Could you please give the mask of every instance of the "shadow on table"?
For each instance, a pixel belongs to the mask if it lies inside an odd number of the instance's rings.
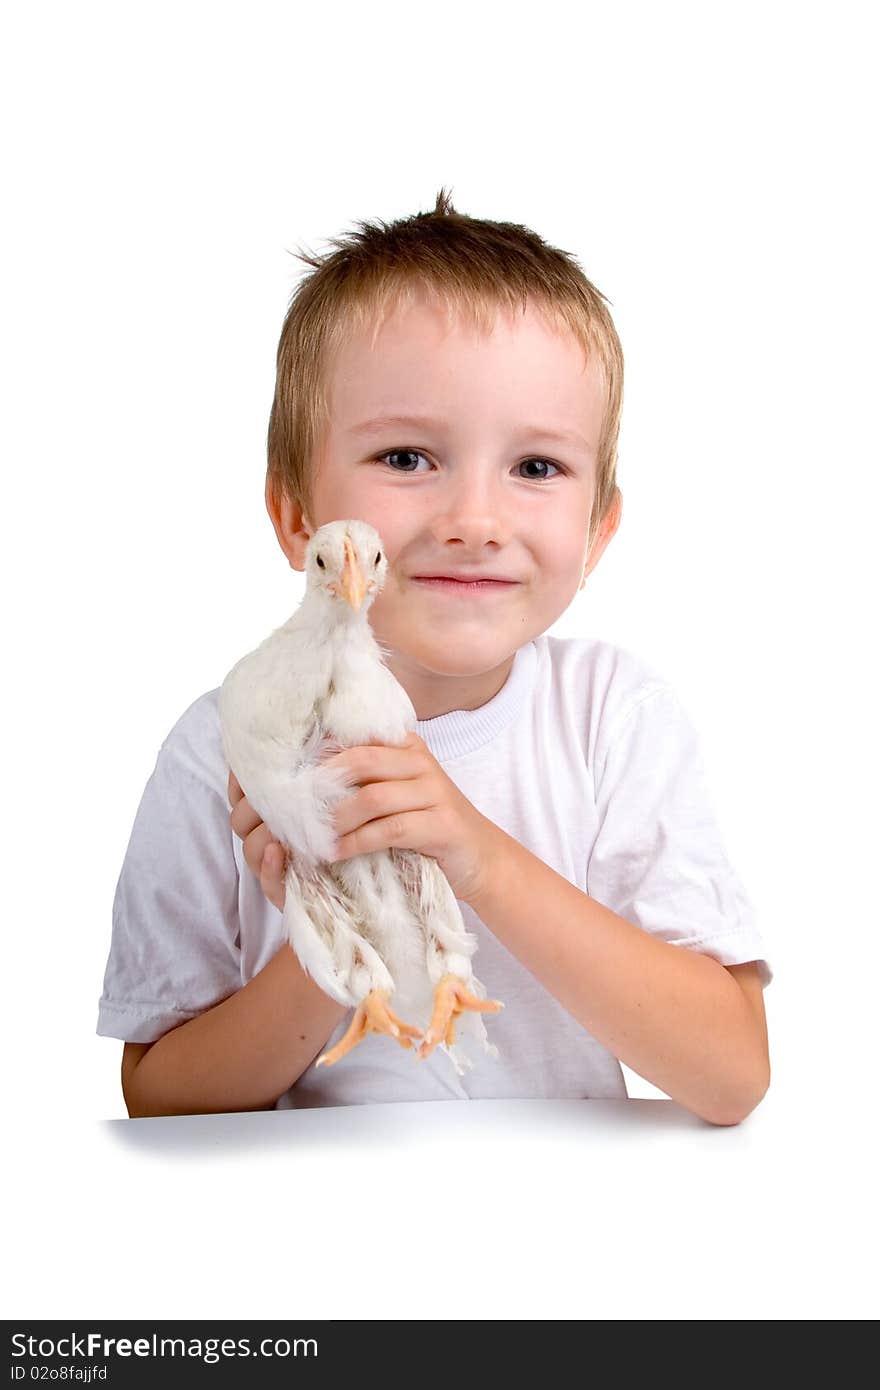
[[[137,1153],[203,1157],[279,1149],[339,1150],[346,1146],[402,1149],[410,1144],[422,1146],[426,1139],[466,1144],[511,1137],[520,1145],[532,1141],[545,1145],[549,1140],[599,1142],[612,1135],[617,1143],[631,1139],[635,1145],[662,1138],[672,1131],[719,1132],[720,1127],[710,1125],[671,1100],[641,1098],[625,1100],[499,1100],[411,1102],[311,1108],[292,1110],[114,1120],[103,1122],[114,1142]]]

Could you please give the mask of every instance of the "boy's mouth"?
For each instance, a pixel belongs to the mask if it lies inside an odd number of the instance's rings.
[[[446,576],[413,576],[413,582],[428,589],[460,595],[498,593],[517,587],[517,581],[496,579],[467,580]]]

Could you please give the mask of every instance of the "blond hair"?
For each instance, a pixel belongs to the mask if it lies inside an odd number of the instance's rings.
[[[277,352],[276,383],[267,439],[267,484],[273,495],[286,494],[311,518],[313,469],[329,418],[329,372],[337,352],[352,334],[372,326],[373,346],[386,316],[425,290],[450,316],[461,315],[480,331],[488,331],[498,310],[515,311],[534,304],[552,328],[573,332],[587,360],[598,363],[604,387],[605,407],[597,460],[597,484],[589,530],[589,543],[615,498],[617,454],[623,391],[623,352],[604,295],[587,279],[571,254],[551,246],[523,225],[472,218],[457,212],[442,187],[433,210],[393,222],[357,223],[360,230],[330,241],[338,249],[322,257],[300,251],[297,258],[314,268],[295,288],[283,325]]]

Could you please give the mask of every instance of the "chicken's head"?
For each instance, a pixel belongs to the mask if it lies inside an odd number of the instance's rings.
[[[305,549],[307,590],[323,594],[333,604],[355,611],[366,611],[383,586],[387,569],[387,561],[379,534],[372,525],[360,520],[342,520],[328,523],[318,528]]]

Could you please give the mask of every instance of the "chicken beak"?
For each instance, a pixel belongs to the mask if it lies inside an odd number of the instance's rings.
[[[359,610],[367,590],[367,584],[358,562],[355,550],[350,538],[346,536],[344,540],[345,560],[340,586],[340,592],[348,601],[354,610]]]

